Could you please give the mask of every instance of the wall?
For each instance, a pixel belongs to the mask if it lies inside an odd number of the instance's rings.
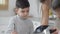
[[[14,11],[13,10],[15,7],[15,1],[17,0],[9,0],[9,4],[7,5],[9,5],[8,10],[0,10],[0,17],[6,17],[13,16],[14,15]],[[33,17],[37,17],[40,16],[39,11],[39,7],[40,9],[39,5],[39,1],[35,0],[29,0],[31,6],[30,7],[30,15],[35,16]]]
[[[15,1],[17,0],[9,0],[9,4],[7,5],[9,5],[8,10],[0,10],[0,17],[8,17],[14,15],[13,9],[15,6]]]

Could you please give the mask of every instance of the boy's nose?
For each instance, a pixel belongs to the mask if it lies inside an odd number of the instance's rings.
[[[26,15],[29,13],[25,12],[25,16]]]

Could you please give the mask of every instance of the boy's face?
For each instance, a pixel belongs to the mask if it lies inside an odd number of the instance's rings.
[[[28,17],[29,13],[29,7],[25,8],[22,9],[20,8],[17,9],[17,13],[20,17],[24,18]]]

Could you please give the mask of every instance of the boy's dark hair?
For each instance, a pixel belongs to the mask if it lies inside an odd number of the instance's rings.
[[[45,0],[40,0],[41,3],[45,2]]]
[[[53,10],[58,9],[56,8],[60,8],[60,0],[53,0],[52,5]]]
[[[25,8],[30,7],[29,1],[27,0],[17,0],[16,3],[16,7],[19,8],[23,8],[21,9]]]

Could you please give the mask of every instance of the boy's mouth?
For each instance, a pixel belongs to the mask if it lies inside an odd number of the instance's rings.
[[[31,18],[31,16],[25,16],[22,18]]]
[[[22,18],[29,18],[27,16],[23,16]]]

